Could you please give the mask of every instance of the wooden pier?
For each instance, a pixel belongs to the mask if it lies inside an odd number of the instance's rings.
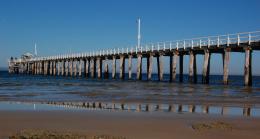
[[[104,79],[108,79],[110,73],[113,80],[116,79],[116,74],[119,73],[119,79],[125,80],[125,68],[128,66],[128,79],[133,79],[133,67],[137,68],[136,76],[136,80],[142,80],[142,76],[143,70],[147,70],[147,80],[152,80],[153,64],[158,64],[157,65],[158,80],[160,81],[164,80],[164,71],[165,69],[164,64],[169,64],[170,82],[177,82],[176,74],[179,74],[179,82],[183,82],[183,60],[187,55],[189,58],[189,83],[197,83],[199,79],[198,79],[196,55],[204,55],[204,60],[202,68],[202,77],[201,82],[207,85],[210,81],[210,65],[215,63],[211,59],[211,55],[216,54],[221,54],[223,59],[223,84],[228,84],[230,57],[231,53],[238,52],[244,55],[245,59],[244,64],[244,83],[247,87],[252,85],[252,52],[256,50],[260,50],[260,31],[254,32],[240,33],[234,34],[222,35],[205,37],[178,41],[162,42],[143,45],[139,48],[135,47],[130,48],[112,49],[76,54],[68,54],[53,56],[39,57],[35,57],[16,59],[11,58],[9,62],[9,74],[24,74],[52,76],[66,76]],[[169,57],[171,63],[165,63],[164,57]],[[133,66],[133,59],[137,61],[135,66]],[[147,68],[142,70],[143,64],[145,64]],[[147,59],[147,63],[143,63],[143,59]],[[154,58],[157,58],[156,63],[154,63]],[[120,71],[116,71],[118,65]],[[112,65],[109,66],[110,61],[112,61]],[[128,60],[128,65],[126,65],[126,60]],[[179,68],[179,73],[175,70]],[[119,59],[119,65],[116,64]],[[176,67],[179,61],[179,67]],[[113,69],[109,69],[110,66]]]

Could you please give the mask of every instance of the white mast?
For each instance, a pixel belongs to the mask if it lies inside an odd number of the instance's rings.
[[[34,55],[37,56],[37,46],[35,42],[35,46]]]
[[[138,25],[138,36],[137,37],[138,41],[137,45],[138,49],[140,49],[141,37],[141,30],[140,32],[141,28],[141,21],[139,17],[137,21]]]

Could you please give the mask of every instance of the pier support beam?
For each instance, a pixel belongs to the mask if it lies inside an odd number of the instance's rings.
[[[104,67],[105,65],[104,70],[104,78],[107,79],[109,78],[109,73],[108,62],[109,62],[107,57],[105,57],[105,60]]]
[[[50,61],[47,61],[47,75],[50,75]]]
[[[50,61],[50,66],[49,71],[50,75],[53,75],[53,61]],[[39,66],[37,64],[36,68]],[[36,69],[36,70],[37,70],[38,69]]]
[[[56,67],[57,69],[56,65],[56,61],[54,59],[53,64],[53,76],[56,76]]]
[[[205,49],[204,52],[204,61],[203,66],[202,81],[203,84],[208,84],[209,83],[209,79],[210,67],[210,57],[211,55],[208,49]]]
[[[163,66],[163,52],[159,52],[159,54],[157,58],[157,62],[158,74],[158,80],[161,81],[163,80],[163,73],[164,75]]]
[[[112,61],[112,79],[115,79],[116,77],[116,56],[113,56]]]
[[[79,69],[78,74],[80,78],[82,75],[82,59],[79,59]]]
[[[196,56],[195,52],[191,50],[189,53],[190,54],[190,58],[189,61],[190,59],[189,64],[189,82],[192,83],[197,83],[197,75],[196,60]]]
[[[39,64],[38,60],[35,64],[36,66],[36,70],[35,74],[38,75],[39,73]]]
[[[178,51],[174,51],[170,56],[170,81],[173,82],[171,81],[176,81],[176,75],[177,71],[176,73],[177,66],[178,54],[179,54]]]
[[[96,63],[97,61],[97,69],[98,79],[101,79],[102,77],[102,59],[99,57],[98,56]]]
[[[74,66],[73,65],[74,71],[74,77],[77,77],[78,67],[78,60],[76,59],[73,60]]]
[[[131,53],[129,56],[128,54],[128,79],[131,80],[132,78],[132,57],[133,57]]]
[[[41,61],[42,68],[41,66],[42,70],[41,74],[44,75],[45,75],[45,65],[44,61]],[[28,65],[27,70],[28,75],[30,72],[30,65],[31,64],[27,63],[27,67]]]
[[[153,58],[154,54],[152,51],[147,58],[147,80],[152,80],[152,76],[153,64]]]
[[[44,61],[41,61],[41,66],[42,64],[41,68],[41,72],[42,70],[41,74],[44,75],[44,70],[45,66]],[[30,73],[30,64],[28,62],[28,70]]]
[[[39,73],[39,62],[37,60],[36,65],[36,75],[40,74]]]
[[[61,68],[60,61],[57,61],[57,76],[59,76],[61,72],[61,70],[60,72]]]
[[[62,66],[63,68],[62,63],[62,61],[60,59],[58,62],[58,68],[59,68],[58,72],[58,76],[61,76],[62,72]]]
[[[36,60],[35,65],[35,75],[39,74],[38,73],[38,62]]]
[[[69,62],[69,69],[70,75],[72,78],[73,74],[73,59],[70,59]]]
[[[33,62],[32,65],[32,73],[31,73],[33,76],[35,68],[34,66],[35,66]],[[9,72],[10,74],[10,70],[9,68]]]
[[[37,60],[35,63],[35,75],[38,75],[39,73],[39,62]]]
[[[24,69],[23,70],[23,74],[29,74],[29,63],[26,62],[23,67]]]
[[[84,73],[86,78],[89,78],[89,65],[90,63],[88,58],[87,57],[84,61],[84,65],[85,69]]]
[[[44,61],[42,61],[43,65],[43,74],[45,77],[46,73],[46,62]]]
[[[65,60],[65,76],[67,77],[69,74],[69,60]]]
[[[125,75],[125,56],[124,55],[120,55],[120,79],[124,79]]]
[[[139,53],[137,55],[137,78],[136,76],[137,80],[142,80],[142,55],[143,54]]]
[[[179,82],[183,82],[183,57],[184,55],[183,54],[179,54]]]
[[[245,53],[245,58],[244,73],[244,82],[245,86],[252,86],[252,67],[251,69],[252,65],[251,66],[252,62],[252,51],[250,47],[246,47],[245,49],[244,47]]]
[[[91,78],[96,78],[96,60],[93,56],[91,59]]]
[[[231,48],[225,48],[224,51],[223,61],[224,65],[223,63],[224,67],[223,72],[223,81],[224,85],[227,85],[228,84],[228,80],[229,68],[230,58],[230,54]]]
[[[48,74],[48,61],[44,61],[44,75],[47,76]]]
[[[61,76],[64,76],[65,71],[66,67],[65,62],[66,64],[65,60],[62,60],[61,63],[62,63],[62,67]]]
[[[42,74],[42,67],[44,67],[42,66],[42,62],[41,61],[39,61],[39,75],[41,75]],[[26,69],[26,71],[28,70]],[[27,66],[27,65],[26,65]],[[27,68],[27,67],[26,67]]]

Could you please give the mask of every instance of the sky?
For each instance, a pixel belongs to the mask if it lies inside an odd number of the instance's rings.
[[[34,43],[37,43],[38,55],[43,56],[67,53],[70,52],[85,52],[100,49],[120,47],[121,48],[136,45],[137,41],[137,29],[136,18],[141,17],[141,27],[142,43],[185,39],[204,36],[260,30],[260,20],[259,16],[260,12],[260,1],[258,0],[195,0],[0,0],[0,67],[7,67],[7,59],[12,56],[17,57],[26,52],[34,52]],[[232,53],[231,57],[230,70],[230,74],[243,74],[244,54],[240,53]],[[212,55],[211,73],[218,74],[222,74],[222,63],[220,55]],[[253,54],[253,74],[260,75],[260,65],[257,61],[260,57],[260,53],[255,51]],[[188,56],[185,59],[185,72],[188,72]],[[203,60],[203,56],[198,56],[198,64],[201,65]],[[165,58],[166,68],[167,70],[167,58]],[[197,71],[201,72],[201,68]]]

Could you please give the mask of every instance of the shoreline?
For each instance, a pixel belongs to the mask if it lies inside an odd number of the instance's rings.
[[[69,131],[74,133],[96,135],[102,135],[121,136],[134,139],[155,139],[162,138],[166,139],[175,138],[180,138],[184,139],[186,138],[203,139],[210,138],[214,139],[221,138],[226,139],[230,138],[243,139],[245,138],[256,139],[260,137],[258,130],[260,129],[260,118],[228,116],[207,115],[199,114],[192,114],[186,113],[182,114],[172,113],[145,113],[131,112],[115,111],[111,112],[107,111],[84,111],[86,112],[78,111],[0,111],[0,138],[5,138],[18,132],[25,129],[53,130],[62,132]],[[232,125],[232,130],[214,129],[197,131],[192,128],[192,124],[216,122],[217,121],[223,122]]]

